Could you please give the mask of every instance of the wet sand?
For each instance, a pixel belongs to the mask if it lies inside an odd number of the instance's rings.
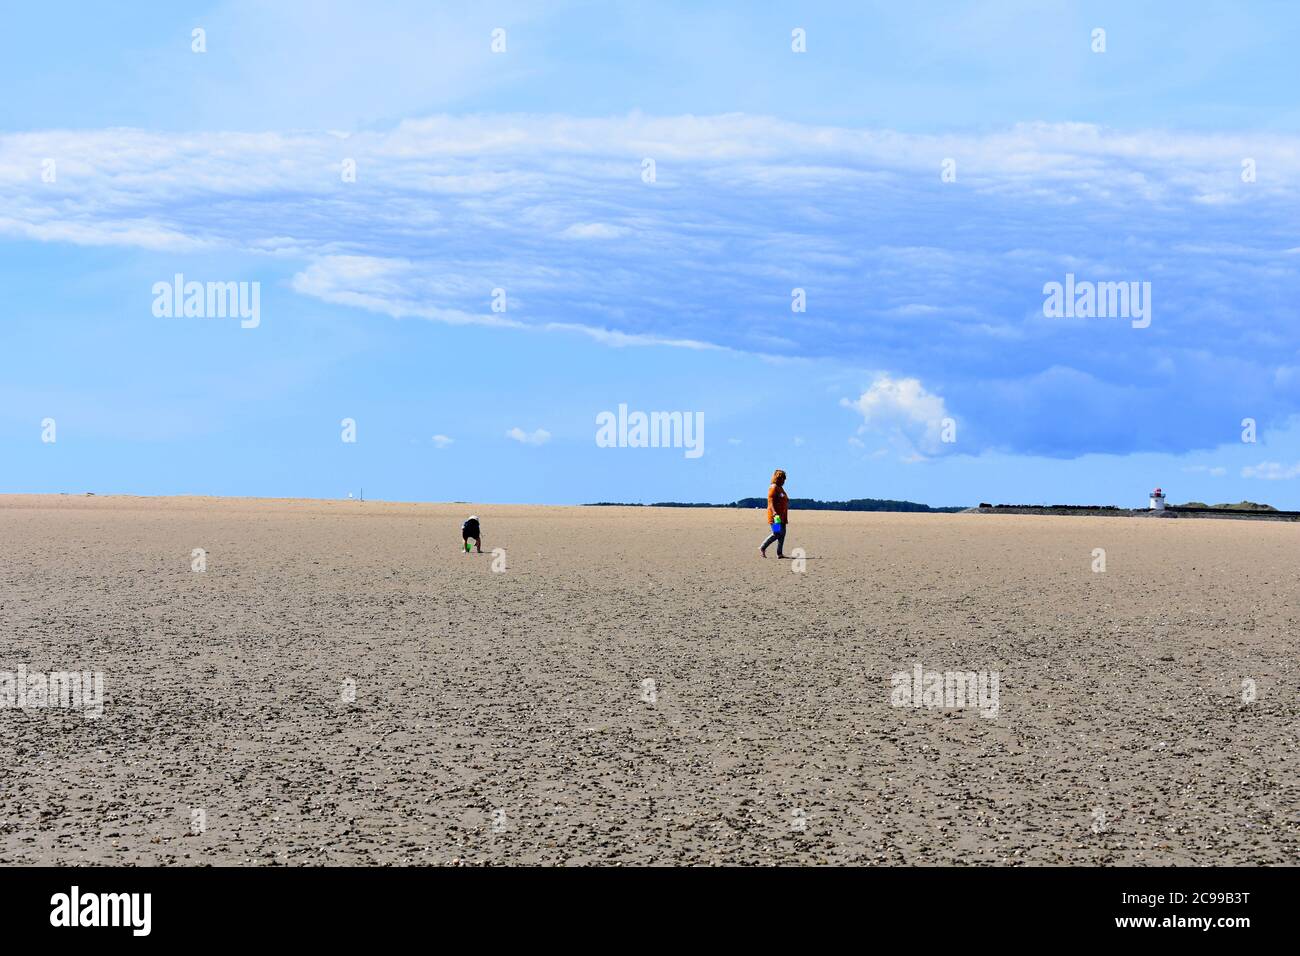
[[[788,549],[804,548],[807,563],[759,559],[761,511],[0,495],[0,672],[102,671],[107,701],[98,720],[66,708],[0,709],[0,863],[235,864],[1293,864],[1300,858],[1298,527],[1289,523],[999,515],[791,513]],[[970,706],[896,706],[892,674],[923,670],[997,673],[997,717]],[[482,517],[485,549],[504,548],[504,561],[460,552],[459,523],[471,512]],[[207,571],[192,571],[193,549],[206,550]],[[1105,548],[1106,571],[1093,572],[1095,548]]]

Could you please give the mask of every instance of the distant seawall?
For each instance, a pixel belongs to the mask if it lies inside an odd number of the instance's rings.
[[[1168,506],[1161,511],[1147,508],[1141,509],[1125,509],[1112,506],[1078,505],[996,505],[982,503],[977,507],[968,509],[963,513],[980,514],[1035,514],[1039,515],[1176,518],[1184,517],[1201,518],[1221,518],[1249,520],[1300,521],[1300,511],[1254,510]]]

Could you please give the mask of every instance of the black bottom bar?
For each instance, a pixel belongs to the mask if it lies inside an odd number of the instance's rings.
[[[1193,938],[1229,945],[1248,939],[1281,938],[1294,924],[1290,903],[1295,871],[1284,869],[785,869],[607,870],[475,869],[193,869],[143,870],[12,868],[0,871],[0,913],[7,946],[35,937],[54,942],[61,936],[98,944],[275,942],[342,944],[400,942],[431,928],[444,940],[471,932],[480,945],[496,945],[514,932],[534,941],[670,939],[665,930],[699,923],[698,938],[755,939],[794,932],[808,939],[846,931],[865,941],[901,931],[919,946],[928,938],[945,947],[963,939],[973,945],[1004,939],[1187,941]],[[113,926],[72,926],[88,922],[118,923]]]

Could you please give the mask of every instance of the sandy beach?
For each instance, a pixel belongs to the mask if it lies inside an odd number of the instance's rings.
[[[759,558],[761,511],[405,504],[379,502],[0,495],[0,672],[101,672],[103,716],[55,705],[0,709],[0,864],[51,864],[1295,864],[1300,855],[1296,577],[1300,576],[1300,528],[1287,523],[1004,515],[792,512],[787,548],[804,548],[804,563]],[[997,675],[996,715],[965,706],[899,706],[895,676],[919,670]],[[461,553],[459,523],[472,512],[483,519],[485,555]]]

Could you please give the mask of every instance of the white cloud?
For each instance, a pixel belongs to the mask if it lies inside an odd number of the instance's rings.
[[[430,276],[409,260],[337,255],[323,257],[293,276],[290,284],[294,291],[336,304],[345,305],[400,318],[414,317],[460,325],[483,325],[523,329],[525,325],[490,310],[490,289],[482,290],[483,309],[477,313],[434,305],[437,300],[448,298],[444,279]]]
[[[610,347],[639,346],[665,346],[701,350],[722,350],[722,346],[694,339],[678,338],[668,338],[646,334],[630,334],[597,327],[587,326],[572,323],[548,322],[539,327],[548,331],[564,331],[582,334]]]
[[[1300,477],[1300,463],[1290,466],[1286,466],[1276,462],[1264,462],[1259,465],[1242,467],[1241,477],[1269,480],[1285,480]]]
[[[1027,189],[1063,201],[1086,197],[1118,206],[1133,199],[1197,201],[1230,190],[1245,203],[1293,191],[1300,174],[1298,138],[1274,134],[1250,136],[1111,131],[1086,124],[1024,124],[985,134],[929,135],[809,125],[740,114],[653,117],[635,114],[622,117],[582,118],[548,115],[438,116],[344,137],[328,132],[154,132],[125,128],[94,131],[53,130],[0,135],[0,233],[92,243],[184,248],[201,243],[256,251],[272,236],[295,243],[300,254],[359,253],[379,256],[390,239],[412,236],[411,228],[446,233],[457,219],[511,232],[544,223],[569,238],[608,239],[642,227],[659,237],[669,225],[680,239],[699,229],[702,220],[664,202],[631,204],[656,192],[640,188],[638,156],[659,157],[661,187],[692,176],[707,181],[718,175],[768,190],[826,188],[849,181],[885,189],[921,175],[934,178],[935,156],[960,156],[962,181],[979,192],[1010,193]],[[1254,155],[1274,173],[1242,194],[1235,174],[1243,155]],[[607,208],[612,191],[624,185],[639,189],[618,204],[625,221],[582,217]],[[344,157],[357,161],[357,182],[343,184],[337,172]],[[42,159],[59,158],[57,183],[40,182]]]
[[[315,300],[394,318],[588,337],[604,345],[731,349],[780,363],[834,360],[853,368],[942,369],[945,400],[961,407],[964,451],[996,447],[1054,454],[1159,448],[1187,453],[1214,446],[1213,382],[1230,381],[1261,421],[1292,408],[1295,397],[1267,384],[1269,358],[1300,350],[1300,325],[1254,320],[1300,293],[1294,242],[1281,243],[1300,192],[1300,135],[1114,131],[1084,124],[1027,124],[985,133],[931,135],[809,125],[744,114],[652,117],[634,114],[608,118],[525,115],[438,116],[342,136],[327,132],[150,132],[133,129],[55,130],[0,135],[0,239],[146,248],[157,280],[182,270],[198,279],[261,279]],[[1054,323],[1043,318],[1039,288],[1069,271],[1095,278],[1160,279],[1160,310],[1179,317],[1179,345],[1154,333],[1115,343],[1103,323]],[[899,421],[884,426],[905,455],[936,451],[929,429],[895,406]],[[1129,418],[1136,403],[1167,410],[1167,428],[1135,431]],[[939,157],[959,157],[959,180],[934,204]],[[810,283],[810,312],[791,322],[786,293]],[[1270,174],[1247,187],[1239,180],[1241,156],[1253,156]],[[1191,223],[1214,237],[1169,258]],[[1221,193],[1238,197],[1233,207],[1207,207],[1196,199]],[[1084,377],[1065,383],[1048,370],[1077,363]],[[640,160],[657,159],[657,184],[642,183]],[[57,181],[41,182],[42,160],[57,159]],[[344,158],[356,160],[356,182],[339,176]],[[497,286],[509,295],[506,312],[491,309]],[[214,276],[197,274],[209,262],[226,271]],[[1125,223],[1121,242],[1110,239],[1114,222]],[[908,216],[905,237],[888,224]],[[978,224],[978,243],[960,238]]]
[[[552,436],[547,430],[539,428],[529,433],[518,427],[514,427],[506,432],[506,437],[524,444],[539,446],[549,441]]]
[[[447,447],[454,442],[454,439],[442,434],[435,434],[431,439],[433,443],[437,448],[442,449]]]
[[[856,400],[841,399],[841,405],[856,410],[864,420],[857,433],[875,432],[886,435],[907,461],[913,459],[939,451],[944,419],[949,417],[943,398],[927,391],[917,378],[894,379],[889,374],[880,374]]]

